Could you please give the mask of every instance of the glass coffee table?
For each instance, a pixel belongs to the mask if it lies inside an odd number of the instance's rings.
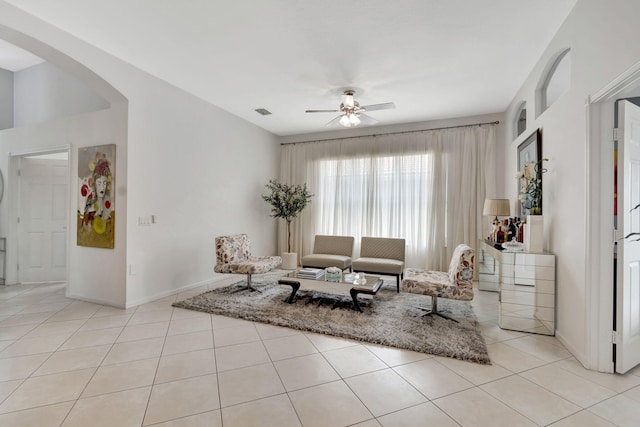
[[[355,285],[354,283],[344,281],[344,275],[341,282],[325,281],[324,275],[317,279],[297,277],[297,271],[293,271],[280,279],[277,284],[291,286],[292,290],[291,295],[287,298],[286,302],[290,304],[294,302],[298,290],[306,290],[333,295],[350,296],[352,300],[352,309],[363,312],[358,302],[358,296],[370,299],[376,294],[384,282],[380,277],[376,276],[364,275],[368,283]]]

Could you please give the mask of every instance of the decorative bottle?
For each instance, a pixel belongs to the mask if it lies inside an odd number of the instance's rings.
[[[515,219],[510,217],[509,222],[509,231],[508,242],[510,242],[515,238],[517,239],[518,234],[518,230],[515,224]]]
[[[497,234],[496,243],[503,243],[505,238],[505,234],[504,229],[502,223],[499,223],[498,225]]]
[[[518,231],[518,239],[517,237],[518,242],[523,243],[524,241],[524,232],[525,220],[520,221],[520,225]]]

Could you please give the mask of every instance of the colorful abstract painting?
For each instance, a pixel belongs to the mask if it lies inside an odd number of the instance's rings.
[[[78,148],[78,180],[77,245],[101,248],[114,248],[115,224],[115,144]]]

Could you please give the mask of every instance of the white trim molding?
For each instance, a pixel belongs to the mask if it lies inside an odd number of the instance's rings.
[[[585,100],[586,130],[585,179],[587,190],[584,203],[585,219],[585,259],[588,270],[585,275],[586,321],[588,326],[586,336],[587,349],[586,360],[581,360],[586,368],[603,372],[613,372],[612,328],[613,316],[613,254],[614,232],[612,221],[613,215],[611,201],[613,197],[613,148],[614,106],[616,99],[628,96],[626,92],[640,85],[640,62],[637,62],[622,74]]]

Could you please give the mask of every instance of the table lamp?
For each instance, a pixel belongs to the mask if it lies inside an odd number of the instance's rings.
[[[483,211],[483,216],[494,216],[493,224],[499,221],[497,216],[510,216],[510,199],[485,199]]]

